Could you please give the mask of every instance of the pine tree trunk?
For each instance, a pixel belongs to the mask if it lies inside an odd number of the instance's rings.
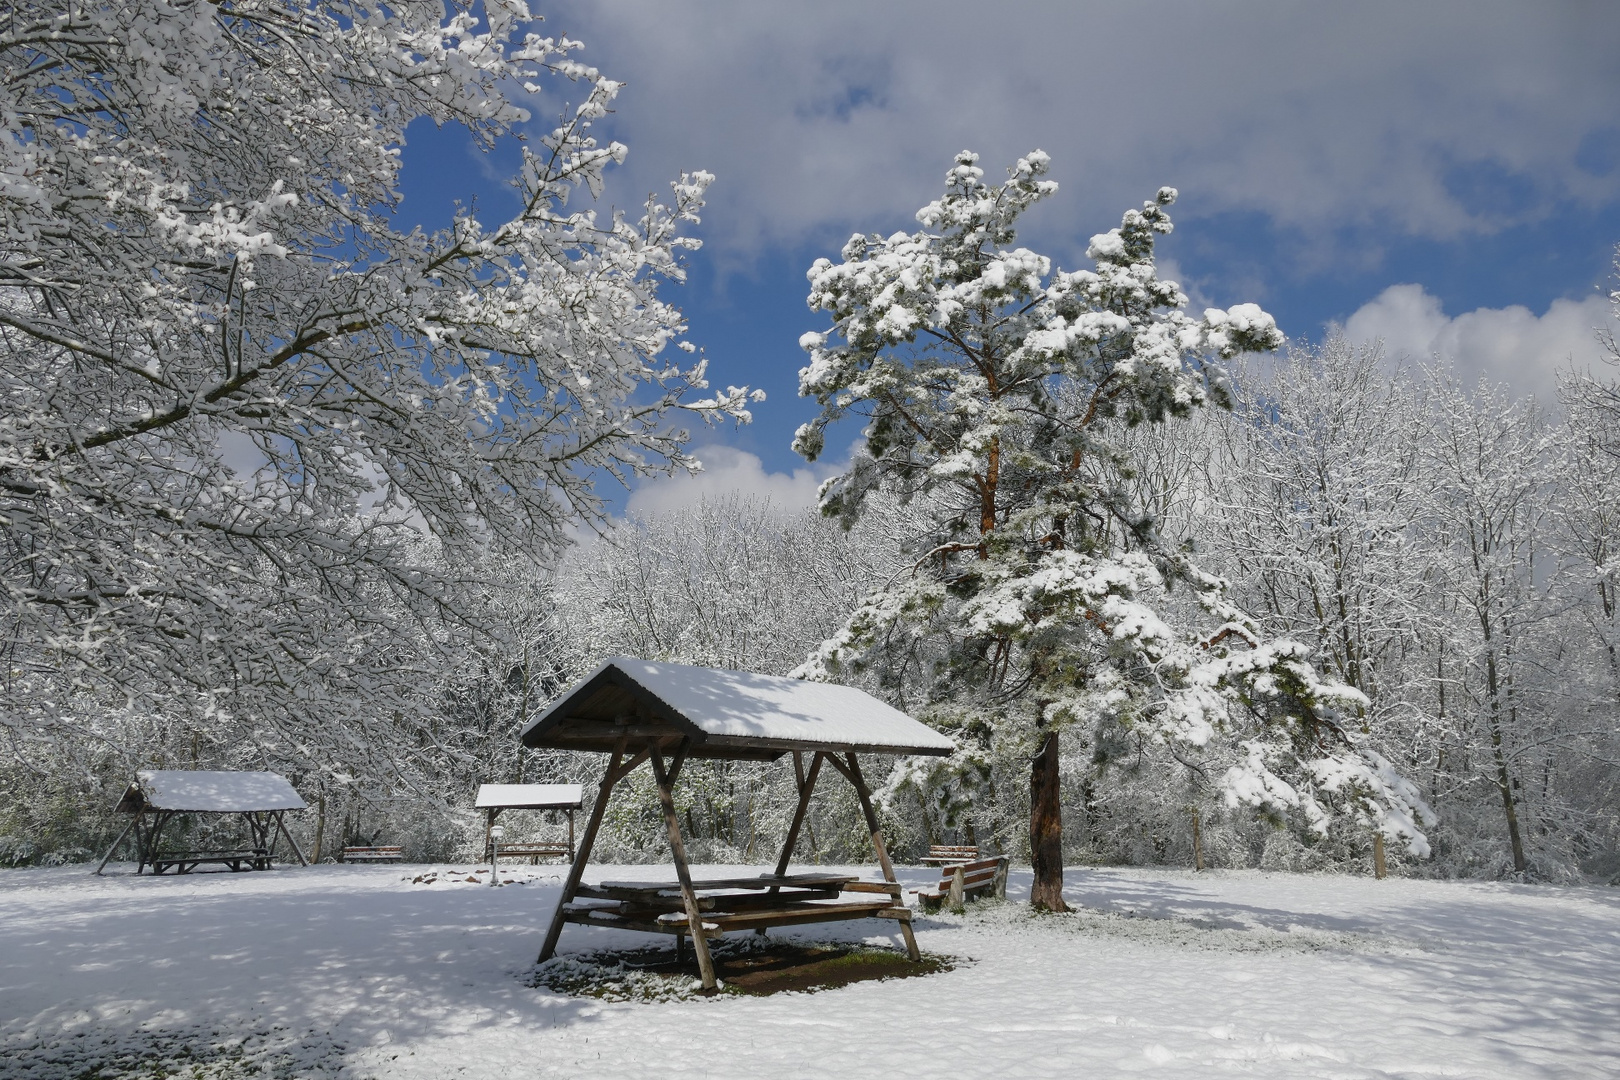
[[[1031,905],[1039,910],[1062,912],[1069,910],[1062,897],[1063,874],[1059,760],[1059,740],[1056,732],[1047,732],[1039,752],[1032,761],[1030,782],[1031,804],[1030,836],[1033,877]]]

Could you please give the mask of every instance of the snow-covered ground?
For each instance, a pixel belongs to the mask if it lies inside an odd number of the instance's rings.
[[[1066,896],[1085,909],[1073,916],[1032,918],[1020,904],[976,906],[965,917],[923,917],[917,931],[924,950],[969,958],[956,971],[817,993],[632,1005],[565,998],[523,986],[559,887],[557,867],[525,868],[511,875],[530,880],[497,889],[445,881],[441,868],[327,866],[270,872],[137,879],[126,866],[92,878],[83,867],[0,872],[0,1077],[71,1077],[95,1062],[200,1061],[198,1075],[234,1075],[241,1064],[266,1065],[287,1076],[544,1077],[1208,1076],[1359,1077],[1614,1077],[1620,1075],[1620,890],[1150,870],[1070,870]],[[563,951],[647,943],[628,932],[568,927]],[[595,868],[587,880],[667,877],[667,867]],[[846,924],[845,933],[892,941],[878,922]],[[1027,895],[1028,875],[1013,874],[1012,901]],[[902,871],[910,885],[934,878],[925,870]],[[439,881],[417,885],[409,879],[436,868]],[[837,937],[840,929],[809,927],[806,936]]]

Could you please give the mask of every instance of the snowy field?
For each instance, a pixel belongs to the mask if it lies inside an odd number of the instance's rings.
[[[922,948],[969,961],[941,976],[859,984],[821,993],[631,1005],[565,998],[523,986],[560,884],[554,866],[518,870],[525,884],[497,888],[410,879],[434,867],[332,867],[139,879],[125,866],[98,880],[81,867],[0,872],[0,1076],[59,1079],[102,1065],[104,1075],[161,1075],[156,1063],[192,1062],[180,1075],[322,1077],[669,1077],[988,1076],[1620,1077],[1620,890],[1141,870],[1070,870],[1067,898],[1084,909],[1074,916],[1033,918],[1017,903],[977,905],[964,917],[923,917],[917,927]],[[642,935],[569,926],[563,951],[648,943]],[[808,937],[868,933],[885,942],[885,923],[809,929]],[[587,878],[665,877],[666,867],[614,867]],[[1014,875],[1011,900],[1027,895],[1028,873]],[[908,870],[909,885],[934,879],[930,871]]]

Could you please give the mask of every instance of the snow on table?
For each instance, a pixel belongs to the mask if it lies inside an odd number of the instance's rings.
[[[823,993],[638,1005],[566,998],[522,986],[561,884],[551,867],[502,872],[526,884],[495,889],[469,884],[470,870],[413,885],[422,868],[325,866],[255,875],[195,875],[182,879],[91,878],[81,867],[0,871],[0,1076],[50,1076],[41,1048],[85,1037],[137,1040],[136,1029],[285,1033],[302,1048],[298,1076],[687,1078],[994,1074],[1007,1076],[1614,1077],[1620,1067],[1620,894],[1615,890],[1217,872],[1070,870],[1066,896],[1089,909],[1072,916],[1033,917],[1015,901],[1028,896],[1028,872],[1014,872],[1009,903],[916,921],[921,948],[970,960],[941,976],[859,984]],[[623,931],[569,927],[561,951],[645,945],[644,937]],[[887,939],[888,925],[858,922],[797,936]],[[652,881],[669,873],[659,866],[602,868],[613,877]],[[702,876],[759,873],[759,868],[701,867]],[[912,887],[934,879],[933,870],[901,870]]]

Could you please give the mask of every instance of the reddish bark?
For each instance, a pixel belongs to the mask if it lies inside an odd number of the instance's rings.
[[[1057,732],[1047,732],[1040,750],[1032,761],[1030,778],[1031,812],[1030,826],[1032,865],[1034,874],[1031,903],[1036,909],[1057,912],[1069,911],[1062,897],[1063,872],[1062,857],[1062,824],[1059,782],[1059,743]]]

